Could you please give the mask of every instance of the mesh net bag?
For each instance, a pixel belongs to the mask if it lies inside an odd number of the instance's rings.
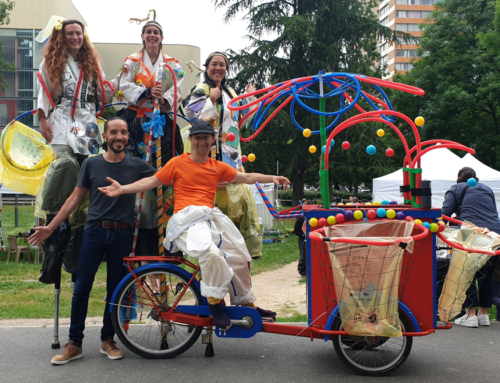
[[[440,319],[446,322],[458,315],[467,299],[468,294],[477,294],[476,289],[470,290],[471,284],[480,282],[485,272],[484,267],[489,261],[491,256],[495,256],[498,253],[493,250],[500,246],[500,237],[497,233],[491,232],[487,229],[478,227],[468,222],[462,222],[460,227],[448,227],[442,232],[438,234],[439,239],[448,245],[450,249],[451,256],[448,257],[449,261],[442,266],[446,271],[446,275],[441,290],[440,296],[438,302],[438,311]],[[438,273],[443,271],[438,267]]]
[[[365,222],[342,224],[326,227],[320,232],[312,232],[310,237],[318,247],[316,252],[320,258],[325,294],[328,310],[338,304],[343,329],[351,335],[397,337],[402,335],[398,313],[398,301],[402,298],[413,260],[420,247],[420,242],[429,232],[420,226],[422,235],[411,237],[414,225],[414,221],[378,220]]]

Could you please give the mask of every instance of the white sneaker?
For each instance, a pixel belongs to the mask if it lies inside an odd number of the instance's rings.
[[[478,327],[478,320],[477,316],[472,317],[468,318],[467,315],[465,315],[455,320],[455,324],[467,327],[471,327],[476,328]]]
[[[478,318],[479,325],[485,326],[489,326],[490,324],[489,315],[485,314],[483,315],[479,315]]]

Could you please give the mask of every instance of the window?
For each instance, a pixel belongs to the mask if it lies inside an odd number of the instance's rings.
[[[410,41],[408,43],[404,41],[405,40],[401,37],[398,37],[397,39],[398,43],[403,45],[412,44],[419,44],[421,39],[422,38],[418,37],[412,36]]]
[[[408,1],[410,5],[419,5],[421,4],[421,0],[410,0]]]
[[[383,19],[380,23],[382,26],[387,26],[388,24],[388,17],[387,17]]]
[[[418,24],[408,24],[408,31],[421,31],[421,30]]]
[[[385,55],[381,57],[381,64],[384,64],[388,62],[388,55]]]
[[[396,30],[399,31],[407,31],[408,29],[408,24],[396,24]]]
[[[435,1],[436,0],[421,0],[421,4],[424,5],[433,5]]]
[[[387,13],[389,8],[388,9],[388,4],[385,5],[385,6],[380,9],[379,14],[380,17],[386,14]]]
[[[388,44],[389,43],[385,42],[384,43],[380,45],[379,49],[380,53],[381,53],[386,50],[387,50],[388,46]]]
[[[416,57],[416,51],[414,50],[409,50],[397,49],[396,52],[396,57]]]
[[[430,11],[421,11],[421,18],[425,18],[431,15],[433,13]]]
[[[408,11],[408,18],[421,18],[421,12],[419,11]]]
[[[402,5],[406,5],[408,4],[408,0],[397,0],[396,4]]]
[[[396,70],[409,70],[413,69],[413,65],[409,63],[396,63]]]
[[[407,11],[397,11],[397,17],[400,18],[407,18]]]

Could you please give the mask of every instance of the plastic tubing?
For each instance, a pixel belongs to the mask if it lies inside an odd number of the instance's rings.
[[[390,88],[421,96],[425,95],[425,91],[417,87],[385,80],[380,79],[366,76],[357,75],[353,75],[360,81],[365,82],[372,84]]]
[[[449,144],[447,143],[443,143],[442,145],[430,147],[423,150],[418,153],[415,157],[411,163],[411,168],[414,168],[417,162],[421,157],[422,156],[432,150],[440,148],[457,149],[466,151],[472,154],[475,154],[475,151],[472,149],[456,143]]]
[[[13,123],[12,122],[16,121],[29,114],[33,114],[33,115],[37,113],[37,109],[33,109],[35,110],[28,111],[23,113],[17,117],[15,118],[14,119],[10,124],[9,122],[9,125]]]
[[[431,140],[425,141],[421,143],[421,146],[426,146],[436,144],[454,144],[462,146],[464,148],[460,150],[462,150],[466,151],[472,154],[475,154],[475,151],[473,149],[469,148],[464,145],[448,140],[441,140],[437,139],[435,140]],[[414,154],[412,153],[415,152],[416,148],[416,146],[415,146],[410,149],[410,154]],[[441,145],[437,145],[433,147],[433,149],[437,149],[441,148]],[[408,166],[410,164],[406,161],[405,157],[404,167]],[[472,150],[472,152],[468,151]]]
[[[40,82],[44,91],[46,94],[53,109],[55,106],[49,91],[48,90],[39,72],[37,72],[37,75],[38,79]]]

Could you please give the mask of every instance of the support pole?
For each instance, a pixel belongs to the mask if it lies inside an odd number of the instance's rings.
[[[15,226],[16,228],[19,227],[18,209],[18,196],[19,195],[15,194]]]
[[[329,176],[329,171],[325,169],[325,153],[321,152],[320,171],[320,187],[322,199],[323,207],[328,209],[330,205]],[[325,147],[325,152],[330,149],[326,147],[326,118],[324,115],[320,115],[320,128],[321,148]],[[319,73],[319,81],[320,91],[319,108],[320,112],[325,112],[325,103],[324,92],[323,85],[324,87],[322,76],[323,74],[321,70]]]

